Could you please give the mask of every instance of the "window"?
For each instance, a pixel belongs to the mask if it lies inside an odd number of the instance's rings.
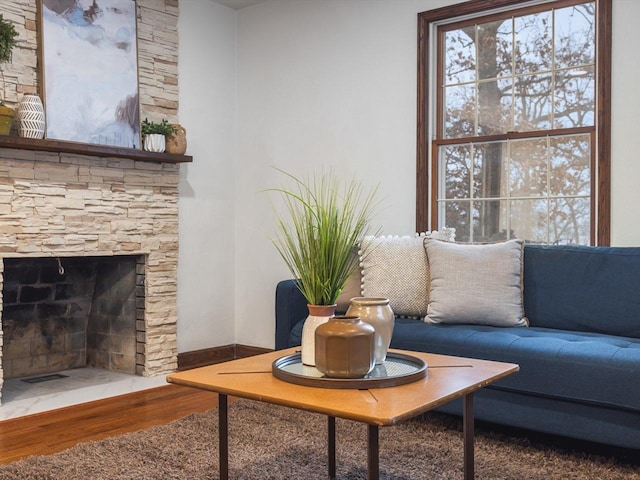
[[[611,0],[565,0],[540,3],[510,10],[503,9],[521,2],[478,0],[419,14],[419,44],[417,226],[420,231],[444,226],[455,227],[458,241],[482,242],[518,238],[537,243],[568,244],[609,244],[609,156],[610,134],[609,82],[610,18]],[[432,50],[435,69],[431,70],[429,54]],[[502,11],[486,11],[501,5]]]

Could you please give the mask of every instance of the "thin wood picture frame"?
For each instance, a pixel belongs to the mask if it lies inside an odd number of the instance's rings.
[[[91,144],[141,149],[137,40],[137,9],[136,0],[38,0],[40,49],[40,75],[43,101],[47,120],[45,138]]]

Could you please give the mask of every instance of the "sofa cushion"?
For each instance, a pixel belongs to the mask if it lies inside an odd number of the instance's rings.
[[[425,238],[439,238],[446,241],[453,241],[455,234],[455,229],[444,229],[440,232],[436,231],[413,236],[390,236],[368,237],[361,242],[362,296],[369,297],[383,297],[389,299],[391,307],[396,315],[407,316],[425,316],[427,309],[427,275],[426,256],[423,244]]]
[[[640,340],[594,333],[584,333],[543,328],[511,328],[474,325],[433,325],[411,319],[396,319],[391,347],[396,348],[516,363],[520,365],[520,372],[496,383],[495,387],[523,393],[626,409],[640,412],[640,383],[634,380],[640,377]]]
[[[525,313],[532,326],[589,332],[597,332],[630,337],[640,338],[640,248],[591,247],[583,246],[554,246],[526,245],[524,251],[524,299]]]
[[[447,243],[431,239],[425,239],[425,246],[428,267],[429,291],[427,314],[425,321],[429,323],[450,323],[479,324],[499,326],[527,326],[527,320],[524,316],[522,301],[522,240],[514,240],[494,244],[480,245]]]

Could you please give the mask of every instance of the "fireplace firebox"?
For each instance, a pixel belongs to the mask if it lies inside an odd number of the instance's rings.
[[[4,258],[2,326],[4,340],[3,359],[4,378],[8,379],[43,374],[80,367],[91,367],[132,374],[142,374],[144,370],[144,255],[127,256],[52,258]]]

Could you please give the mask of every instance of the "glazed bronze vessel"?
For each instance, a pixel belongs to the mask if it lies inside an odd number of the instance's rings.
[[[359,317],[351,316],[336,316],[317,328],[315,334],[315,358],[316,368],[328,377],[335,378],[361,378],[368,374],[375,367],[374,346],[374,339],[375,331],[372,326],[362,321]]]

